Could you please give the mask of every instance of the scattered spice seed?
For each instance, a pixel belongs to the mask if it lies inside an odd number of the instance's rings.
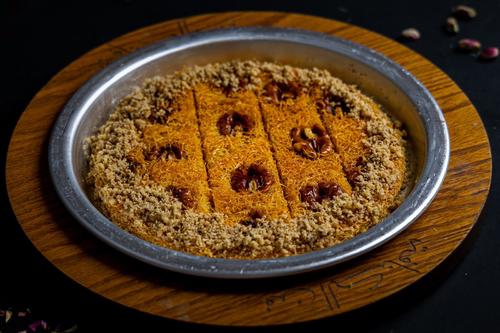
[[[420,33],[417,29],[413,28],[408,28],[406,29],[405,29],[401,32],[401,36],[407,40],[414,41],[420,39],[421,36]]]
[[[481,43],[477,40],[466,38],[459,40],[458,45],[458,49],[465,52],[472,52],[479,51],[481,47]]]
[[[5,323],[8,323],[11,318],[12,318],[13,312],[9,310],[5,311]]]
[[[446,31],[450,33],[455,34],[459,32],[459,25],[457,21],[454,17],[448,17],[446,20],[445,27]]]
[[[452,11],[454,16],[460,19],[471,19],[477,16],[477,13],[475,9],[469,6],[461,5],[457,5],[459,6],[454,7]]]
[[[499,55],[499,49],[496,47],[487,47],[483,49],[479,55],[479,58],[483,60],[491,60],[496,59]]]

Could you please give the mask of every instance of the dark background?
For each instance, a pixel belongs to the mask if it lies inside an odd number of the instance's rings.
[[[8,141],[18,118],[34,94],[55,74],[87,51],[123,34],[147,25],[175,18],[203,13],[236,10],[268,10],[297,12],[327,17],[349,22],[393,38],[404,28],[414,26],[422,32],[422,39],[407,45],[440,67],[464,90],[481,114],[491,142],[495,165],[499,164],[500,118],[500,60],[482,64],[471,56],[452,52],[453,44],[461,37],[476,37],[486,45],[500,45],[500,1],[468,2],[478,10],[478,18],[461,25],[460,37],[450,37],[443,32],[442,25],[455,1],[290,1],[283,2],[265,1],[130,1],[98,1],[63,2],[41,1],[0,1],[1,86],[0,93],[0,163],[3,175]],[[401,292],[378,303],[342,316],[301,324],[267,329],[274,332],[313,330],[322,327],[337,331],[410,332],[500,332],[500,227],[499,223],[500,176],[494,171],[491,193],[477,225],[461,247],[439,267],[420,281]],[[0,309],[30,307],[35,317],[55,322],[76,322],[80,331],[90,332],[105,331],[227,331],[227,329],[187,324],[154,317],[120,306],[90,292],[64,276],[41,256],[23,234],[11,210],[3,179],[0,185]]]

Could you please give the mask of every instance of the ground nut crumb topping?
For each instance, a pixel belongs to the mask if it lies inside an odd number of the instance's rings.
[[[368,97],[363,94],[354,86],[348,85],[325,70],[299,68],[272,63],[252,61],[234,61],[192,67],[174,74],[148,79],[120,102],[105,124],[85,143],[90,168],[87,177],[91,199],[105,215],[122,228],[150,242],[173,249],[210,257],[251,259],[287,256],[325,248],[347,240],[367,230],[389,214],[403,199],[411,178],[410,150],[400,123],[392,120]],[[183,187],[165,186],[158,182],[143,168],[142,164],[180,163],[191,156],[183,145],[176,142],[146,146],[144,140],[149,126],[162,126],[176,110],[175,102],[180,95],[191,94],[200,83],[208,84],[228,94],[245,90],[253,91],[266,103],[288,103],[302,93],[319,90],[325,97],[318,102],[318,108],[330,112],[339,112],[345,117],[362,121],[365,135],[362,140],[362,146],[368,153],[344,173],[353,188],[346,192],[336,183],[327,182],[303,186],[299,194],[306,211],[300,216],[269,219],[256,208],[242,223],[228,224],[225,214],[215,211],[204,212],[195,209],[196,191]],[[313,160],[322,155],[333,153],[336,143],[322,127],[298,127],[289,134],[291,151]],[[249,161],[243,161],[244,165],[232,173],[232,183],[234,191],[265,194],[271,184],[281,182],[267,170]],[[219,119],[217,130],[229,139],[251,132],[257,124],[235,111]],[[395,170],[403,170],[400,178]]]

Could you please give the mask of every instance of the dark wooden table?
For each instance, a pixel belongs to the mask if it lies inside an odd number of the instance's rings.
[[[4,166],[8,140],[17,119],[33,95],[56,73],[74,59],[89,50],[113,38],[140,27],[173,18],[206,12],[253,9],[291,11],[328,17],[353,23],[394,38],[401,29],[411,26],[419,28],[423,36],[421,40],[408,45],[432,61],[451,76],[468,95],[480,113],[490,136],[495,166],[498,161],[500,86],[500,62],[480,63],[468,55],[457,54],[451,50],[456,37],[448,37],[440,26],[455,3],[450,1],[421,1],[417,4],[393,1],[382,1],[367,5],[360,1],[331,1],[321,4],[303,2],[269,3],[264,1],[236,4],[232,1],[219,1],[212,4],[190,1],[175,3],[116,1],[107,3],[87,2],[79,4],[13,1],[0,4],[0,36],[2,40],[3,87],[0,100],[1,165]],[[498,174],[494,171],[491,193],[480,220],[470,236],[457,252],[435,271],[402,292],[383,301],[346,315],[310,323],[271,329],[277,331],[314,329],[323,325],[338,330],[342,328],[377,332],[450,331],[495,331],[500,324],[497,299],[500,294],[500,261],[497,250],[500,246],[499,208],[495,203],[499,200]],[[195,326],[153,317],[117,305],[95,295],[71,281],[49,264],[34,248],[21,231],[10,208],[3,181],[0,188],[2,214],[0,221],[0,309],[9,307],[22,308],[30,307],[38,317],[60,321],[75,321],[81,331],[114,330],[151,331],[158,328],[176,330],[220,331],[221,328]],[[479,13],[475,20],[462,24],[461,36],[475,37],[488,45],[500,45],[500,30],[496,17],[500,12],[500,2],[484,1],[475,6]]]

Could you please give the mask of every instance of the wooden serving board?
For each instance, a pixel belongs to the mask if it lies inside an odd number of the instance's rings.
[[[184,321],[225,325],[258,325],[300,322],[339,314],[379,300],[413,283],[442,262],[464,239],[475,223],[487,196],[491,178],[491,154],[488,140],[481,120],[468,98],[448,76],[427,60],[409,49],[381,35],[341,22],[304,15],[270,12],[232,12],[217,14],[210,14],[169,21],[141,29],[111,41],[89,52],[62,70],[34,97],[17,124],[10,144],[7,161],[7,181],[9,196],[15,213],[25,233],[43,255],[70,278],[87,288],[111,300],[148,313]],[[138,48],[179,34],[216,28],[254,25],[302,28],[342,37],[374,49],[393,59],[412,73],[431,91],[445,114],[451,137],[451,158],[448,173],[440,192],[427,211],[407,230],[385,245],[351,262],[315,273],[263,281],[225,281],[188,277],[158,269],[128,257],[112,249],[87,232],[64,208],[51,185],[47,163],[47,143],[51,128],[62,107],[75,91],[94,74],[116,59]]]

